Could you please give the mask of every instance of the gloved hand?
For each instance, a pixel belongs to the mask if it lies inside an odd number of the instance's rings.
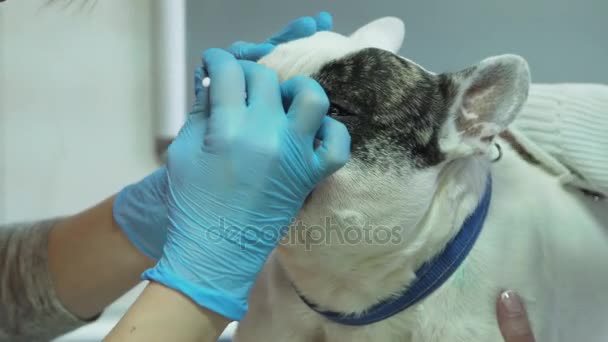
[[[202,89],[193,113],[169,149],[167,166],[168,186],[169,229],[163,256],[155,267],[145,272],[143,278],[161,283],[182,293],[200,305],[233,320],[240,320],[247,311],[247,300],[251,287],[269,255],[274,249],[303,204],[306,197],[316,185],[346,163],[350,152],[350,137],[344,125],[326,116],[329,102],[322,88],[312,79],[300,76],[280,85],[276,73],[251,61],[237,61],[230,53],[213,48],[203,55],[212,87]],[[322,142],[314,149],[315,137]],[[286,113],[283,102],[290,107]]]
[[[131,242],[144,254],[157,261],[161,256],[163,246],[166,239],[166,231],[168,224],[165,197],[167,186],[165,168],[164,166],[141,181],[126,187],[116,197],[113,208],[115,220],[125,233]],[[233,51],[239,59],[253,59],[260,58],[272,51],[276,45],[292,40],[312,35],[319,30],[331,30],[332,18],[328,13],[321,13],[316,17],[302,17],[289,24],[280,32],[262,44],[233,43]],[[195,88],[197,95],[200,89],[200,73],[195,78]]]
[[[233,44],[229,47],[228,51],[234,55],[238,59],[242,59],[256,61],[261,58],[270,53],[277,45],[298,39],[310,36],[320,31],[328,31],[332,29],[333,23],[332,16],[326,12],[321,12],[315,17],[303,17],[296,20],[291,23],[278,33],[261,44],[240,41]]]

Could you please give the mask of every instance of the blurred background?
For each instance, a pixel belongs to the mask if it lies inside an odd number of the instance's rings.
[[[0,5],[0,223],[71,214],[92,205],[153,170],[159,165],[155,151],[159,124],[181,120],[192,98],[191,75],[202,50],[211,47],[225,47],[235,40],[261,41],[294,18],[326,10],[334,15],[336,31],[345,34],[374,19],[388,15],[402,18],[406,24],[406,42],[401,53],[435,72],[458,70],[488,56],[505,53],[518,53],[529,61],[534,82],[587,82],[608,83],[608,46],[606,42],[608,2],[604,0],[417,0],[377,0],[372,2],[347,0],[215,0],[97,0],[93,6],[75,4],[65,7],[61,1],[49,6],[43,0],[10,0]],[[108,310],[100,321],[66,337],[61,341],[98,341],[112,326],[137,294],[137,289]]]

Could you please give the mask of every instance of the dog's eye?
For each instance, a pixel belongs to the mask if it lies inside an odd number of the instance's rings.
[[[331,103],[330,106],[328,114],[329,116],[336,117],[355,116],[354,112],[349,111],[342,107],[334,103]]]

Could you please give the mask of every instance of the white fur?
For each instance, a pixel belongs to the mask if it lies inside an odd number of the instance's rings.
[[[386,17],[374,21],[362,27],[351,35],[352,40],[357,41],[370,47],[374,47],[386,50],[395,53],[399,51],[403,43],[405,35],[405,26],[402,20],[394,17]]]
[[[381,170],[353,161],[319,186],[298,217],[308,224],[323,224],[326,218],[331,218],[341,227],[373,222],[377,226],[402,226],[402,240],[391,244],[320,244],[308,249],[300,244],[283,244],[270,258],[251,294],[250,311],[238,327],[236,342],[301,341],[384,341],[475,342],[502,341],[497,327],[494,308],[495,298],[502,289],[510,288],[518,291],[526,301],[538,341],[605,341],[608,334],[608,295],[604,294],[608,281],[608,207],[605,202],[593,202],[576,193],[567,192],[555,177],[525,162],[504,142],[499,141],[503,149],[503,159],[492,165],[486,156],[464,151],[458,158],[434,167],[404,175],[396,169]],[[465,219],[475,208],[484,191],[486,176],[491,170],[493,180],[493,196],[482,234],[465,262],[447,282],[422,302],[386,320],[364,327],[350,327],[331,323],[307,307],[294,292],[292,282],[310,299],[330,310],[361,312],[378,301],[398,292],[414,279],[414,271],[423,263],[439,252],[456,233]],[[281,46],[260,62],[277,69],[283,79],[299,74],[311,74],[326,62],[362,48],[365,44],[334,33],[321,33],[312,37]],[[443,137],[455,147],[464,145],[454,124],[450,121]],[[289,234],[297,236],[299,228],[293,228]]]

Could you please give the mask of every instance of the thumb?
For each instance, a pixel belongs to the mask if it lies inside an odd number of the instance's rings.
[[[202,66],[196,68],[194,75],[194,80],[195,100],[191,110],[190,115],[197,114],[201,114],[206,117],[208,116],[209,106],[209,87],[203,86],[203,81],[207,76],[207,74]]]
[[[245,42],[240,41],[233,44],[228,48],[228,52],[234,55],[236,59],[248,60],[252,61],[256,61],[269,54],[275,47],[274,45],[267,43],[258,44]]]
[[[512,291],[505,291],[500,296],[497,302],[496,306],[498,322],[501,333],[506,342],[535,342],[535,340],[526,311],[519,295]]]
[[[311,36],[317,31],[317,21],[311,17],[301,17],[288,24],[286,27],[265,42],[276,46],[277,45],[294,40]],[[331,20],[331,18],[327,18],[327,14],[323,14],[319,19],[324,27],[331,26],[327,22]]]

